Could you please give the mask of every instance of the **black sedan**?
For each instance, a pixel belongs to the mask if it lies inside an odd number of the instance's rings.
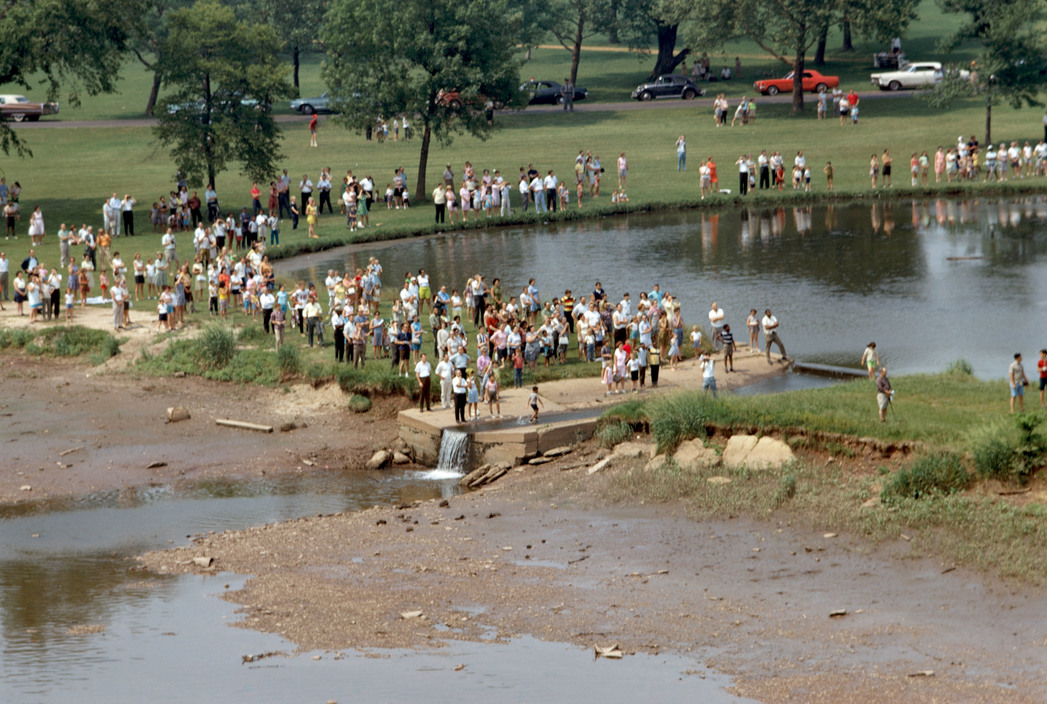
[[[520,91],[528,95],[528,104],[532,105],[541,104],[563,104],[562,85],[553,81],[540,81],[532,80],[520,86]],[[584,100],[588,94],[587,89],[575,86],[574,101]]]
[[[689,100],[704,95],[705,91],[694,82],[690,77],[679,74],[664,74],[651,81],[639,86],[631,93],[631,98],[643,101],[649,101],[656,98],[671,97]]]

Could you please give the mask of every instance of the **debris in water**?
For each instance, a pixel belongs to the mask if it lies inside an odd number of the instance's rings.
[[[932,670],[923,670],[908,674],[908,677],[931,677],[935,676],[935,672]]]
[[[205,556],[201,557],[196,557],[192,558],[192,563],[199,567],[207,568],[212,566],[214,562],[214,558],[210,556]]]
[[[159,468],[167,466],[167,462],[158,460],[152,462],[147,465],[147,469]]]
[[[422,617],[424,611],[418,610],[413,611],[401,612],[400,617],[405,620],[407,620]]]
[[[594,644],[594,653],[596,658],[604,657],[610,659],[621,659],[624,653],[620,650],[619,643],[612,644],[614,645],[604,647]]]
[[[830,612],[829,615],[830,618],[841,617],[847,615],[848,611],[845,609],[838,609]]]
[[[466,666],[466,664],[458,664],[452,669],[456,672],[463,670]]]

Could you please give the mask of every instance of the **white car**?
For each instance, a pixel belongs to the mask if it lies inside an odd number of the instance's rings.
[[[943,70],[940,62],[913,62],[907,64],[895,71],[872,74],[871,79],[872,84],[883,90],[915,89],[934,85],[943,79]],[[960,76],[965,79],[969,78],[969,71],[959,71]]]

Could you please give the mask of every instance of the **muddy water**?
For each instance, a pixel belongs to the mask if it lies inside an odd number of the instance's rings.
[[[1032,197],[1009,200],[899,200],[810,207],[643,214],[568,224],[512,228],[352,247],[281,263],[281,274],[321,283],[328,269],[343,271],[365,266],[371,254],[379,257],[384,267],[383,284],[394,292],[401,287],[403,272],[426,268],[435,284],[461,289],[467,278],[477,273],[501,278],[506,291],[515,296],[533,275],[545,299],[572,288],[576,296],[591,292],[599,279],[614,302],[629,291],[633,300],[656,283],[682,300],[686,324],[704,323],[712,300],[724,308],[737,337],[746,340],[745,321],[749,308],[772,308],[781,323],[780,334],[790,355],[805,361],[856,367],[866,343],[876,340],[881,356],[894,372],[938,371],[957,358],[967,358],[981,377],[1003,377],[1014,351],[1023,351],[1028,360],[1045,344],[1041,333],[1047,312],[1047,233],[1047,198]]]
[[[277,651],[293,654],[294,646],[277,637],[226,625],[237,620],[233,605],[214,596],[243,584],[238,575],[160,577],[136,570],[133,555],[185,541],[189,534],[234,529],[307,515],[357,510],[373,505],[447,496],[457,492],[456,481],[431,482],[420,471],[392,475],[326,474],[264,482],[211,482],[184,489],[129,490],[63,502],[37,502],[3,509],[0,518],[0,700],[6,703],[139,702],[145,697],[168,701],[326,701],[355,702],[433,700],[452,696],[473,701],[493,696],[524,702],[537,702],[652,695],[675,702],[696,694],[707,702],[737,702],[723,691],[729,682],[685,656],[634,656],[619,662],[594,661],[590,650],[524,638],[498,644],[455,644],[436,653],[382,652],[379,658],[350,653],[337,660],[332,652],[273,657],[242,665],[242,656]]]

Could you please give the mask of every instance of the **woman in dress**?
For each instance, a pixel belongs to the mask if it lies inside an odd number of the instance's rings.
[[[39,275],[34,273],[30,277],[26,287],[26,296],[29,303],[30,311],[30,323],[35,322],[42,311],[43,306],[42,299],[42,292]]]
[[[466,400],[467,406],[467,418],[474,421],[479,420],[478,408],[479,398],[479,392],[477,385],[475,373],[469,372],[466,379],[467,396]]]
[[[316,233],[315,228],[317,221],[317,210],[315,200],[314,198],[310,197],[306,209],[306,217],[308,225],[310,238],[318,239],[319,237]]]
[[[16,309],[19,316],[25,316],[23,305],[27,298],[27,283],[22,271],[20,269],[16,274],[13,284],[14,286],[14,301],[16,305]]]
[[[29,231],[28,232],[31,242],[34,246],[40,246],[45,233],[45,226],[40,206],[36,206],[30,217]]]
[[[279,203],[278,190],[275,182],[271,182],[269,188],[268,211],[268,215],[271,217],[277,215],[279,207]]]
[[[869,174],[871,181],[871,188],[875,189],[877,185],[879,173],[879,161],[876,154],[871,154]]]

